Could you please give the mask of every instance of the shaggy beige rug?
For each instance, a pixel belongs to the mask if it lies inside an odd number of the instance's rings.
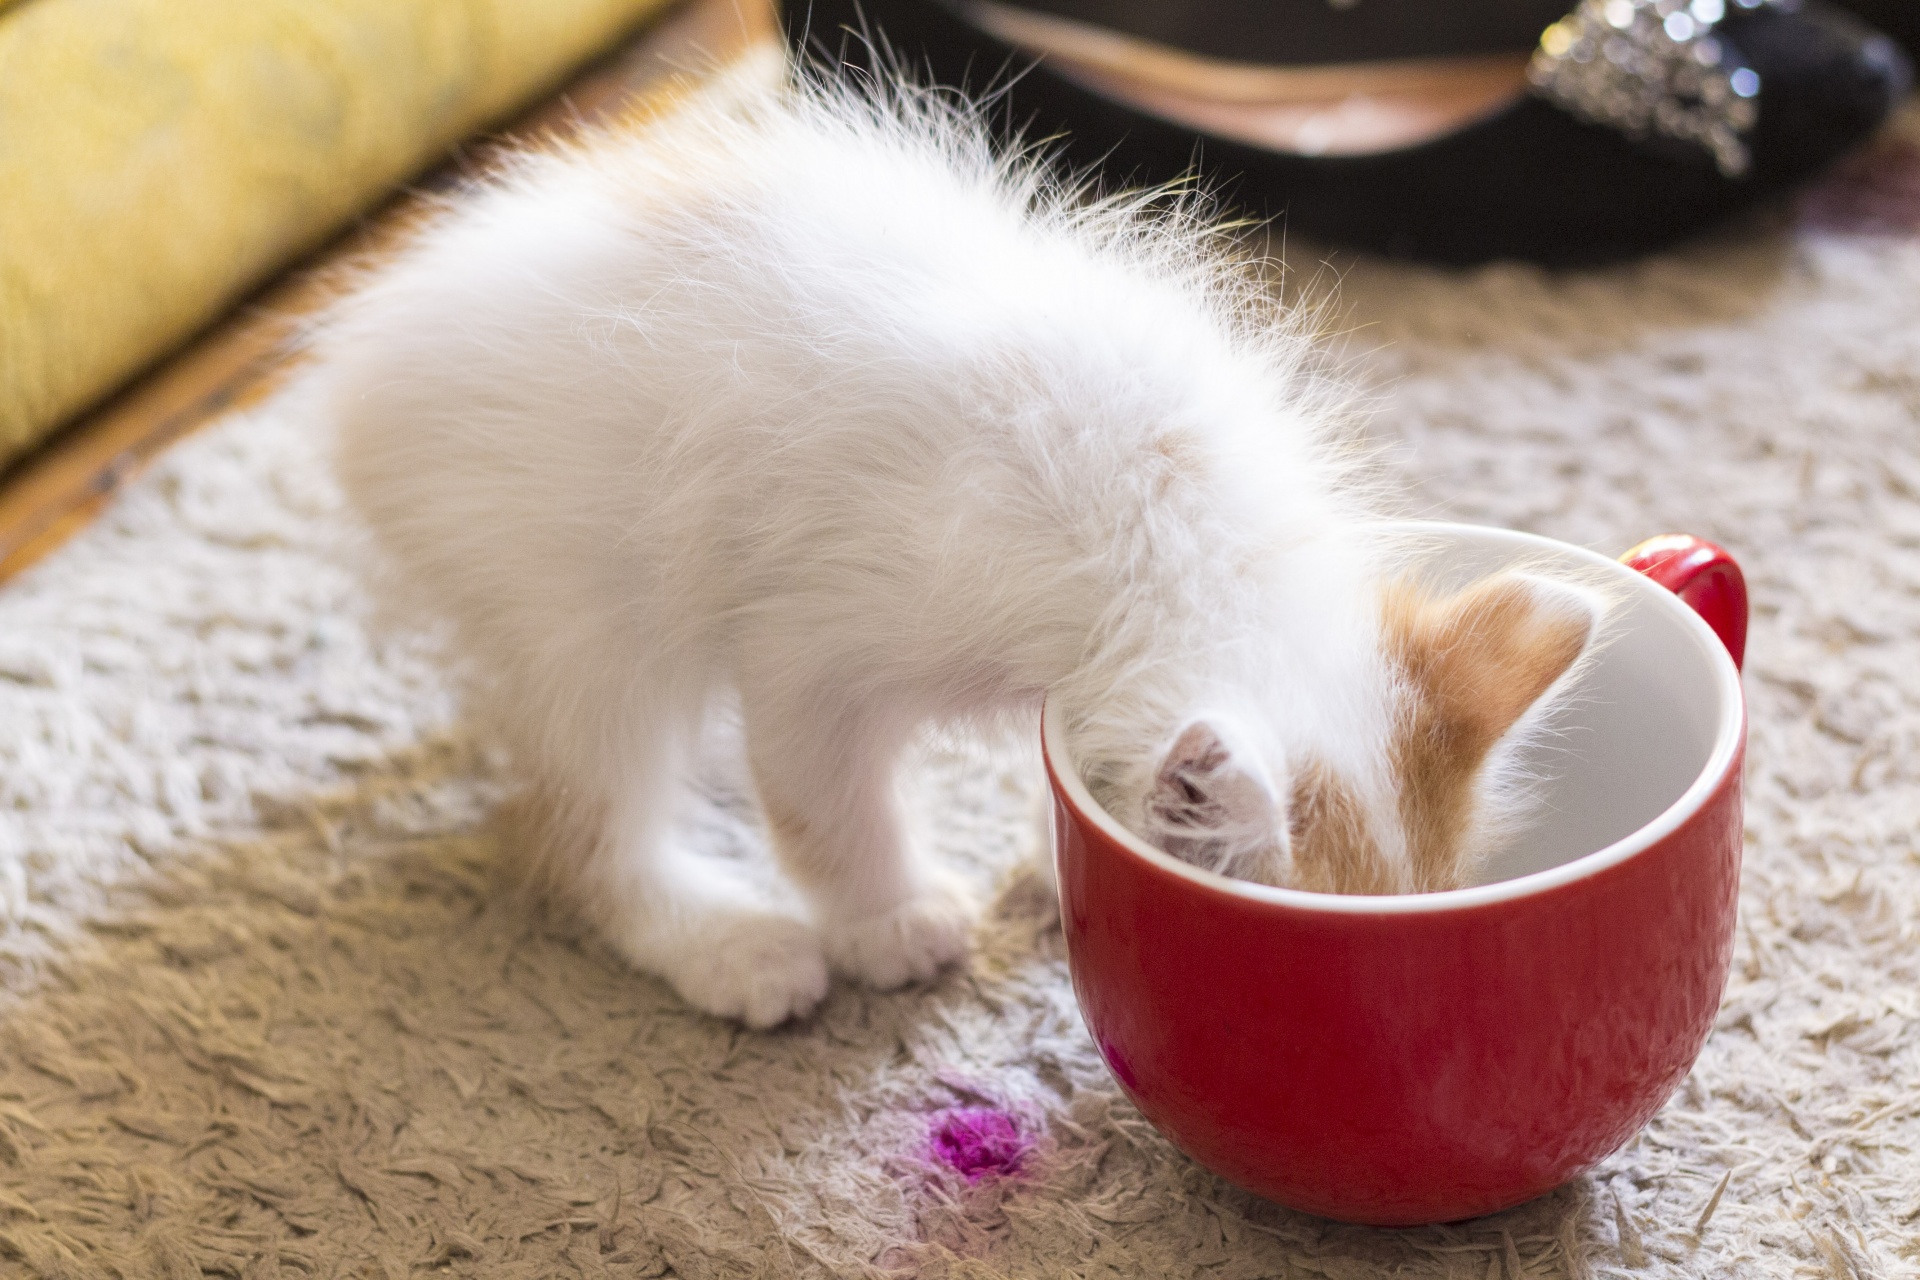
[[[1920,153],[1897,137],[1794,213],[1626,270],[1558,277],[1510,266],[1457,275],[1362,263],[1341,282],[1358,368],[1381,388],[1376,429],[1422,512],[1526,527],[1612,551],[1669,528],[1714,536],[1744,557],[1756,594],[1749,857],[1735,970],[1717,1031],[1682,1093],[1627,1149],[1558,1194],[1487,1220],[1401,1232],[1342,1227],[1254,1201],[1185,1161],[1121,1099],[1079,1024],[1043,892],[1016,856],[1032,773],[1017,750],[963,743],[928,749],[925,804],[947,852],[994,894],[968,967],[929,988],[882,996],[841,988],[807,1024],[761,1035],[695,1015],[592,943],[490,892],[505,787],[418,644],[369,639],[353,577],[334,564],[335,498],[315,463],[319,436],[297,388],[181,447],[79,541],[0,594],[0,1273],[57,1277],[850,1275],[1272,1277],[1890,1277],[1920,1268],[1920,235]]]

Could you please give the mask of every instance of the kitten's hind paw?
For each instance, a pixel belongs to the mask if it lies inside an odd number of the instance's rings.
[[[810,1012],[828,992],[829,976],[819,934],[809,925],[785,916],[766,913],[740,916],[715,929],[704,938],[696,953],[684,956],[666,976],[686,1001],[709,1014],[737,1019],[752,1028],[765,1029]]]
[[[886,990],[931,978],[943,967],[962,958],[968,950],[970,929],[977,913],[972,897],[958,881],[942,875],[932,878],[919,893],[885,913],[829,926],[825,933],[828,956],[836,970],[877,989]]]

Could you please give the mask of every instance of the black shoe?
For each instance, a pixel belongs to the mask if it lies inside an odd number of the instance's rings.
[[[1339,4],[1324,0],[1297,0],[1293,3],[1248,3],[1244,0],[1174,3],[1163,0],[1025,0],[1025,8],[1213,58],[1236,62],[1281,65],[1341,64],[1532,51],[1544,29],[1566,15],[1568,0],[1357,0]],[[1920,0],[1826,0],[1900,43],[1910,59],[1920,57]]]
[[[1604,19],[1604,0],[1590,0],[1551,30],[1532,60],[1534,87],[1496,100],[1485,114],[1429,141],[1367,153],[1311,155],[1262,145],[1170,118],[1164,94],[1151,111],[1098,64],[1099,40],[1037,57],[1034,42],[1005,40],[1008,13],[1031,19],[1035,11],[979,6],[961,9],[933,0],[790,0],[785,20],[790,40],[873,75],[892,65],[868,41],[879,41],[905,69],[943,85],[998,92],[991,105],[997,125],[1032,138],[1054,138],[1070,164],[1103,169],[1111,184],[1158,184],[1201,171],[1231,203],[1281,219],[1286,227],[1322,241],[1451,265],[1514,257],[1552,265],[1592,264],[1632,257],[1679,240],[1810,177],[1878,128],[1911,83],[1911,66],[1888,39],[1822,4],[1735,0],[1711,31],[1712,65],[1700,38],[1678,46],[1698,58],[1717,91],[1637,98],[1648,82],[1628,76],[1599,84],[1581,75],[1604,63],[1578,62],[1582,18],[1590,34]],[[1119,37],[1128,57],[1141,51],[1183,75],[1205,50],[1157,47],[1136,32],[1080,25],[1080,34]],[[1398,57],[1487,53],[1494,34],[1446,46],[1403,40],[1392,48]],[[1168,10],[1205,12],[1205,5],[1141,2],[1130,6],[1153,30],[1178,37]],[[1339,60],[1350,48],[1327,36],[1317,44],[1300,39],[1307,65]],[[1097,0],[1042,0],[1056,11],[1042,19],[1120,10]],[[1290,69],[1250,67],[1241,59],[1213,70],[1223,81]],[[1647,0],[1621,0],[1636,12],[1651,8]],[[1412,11],[1434,0],[1401,0]],[[1488,7],[1513,14],[1508,0]]]
[[[1910,58],[1920,58],[1920,0],[1832,0],[1837,6],[1845,9],[1900,43]]]
[[[1026,9],[1219,60],[1280,66],[1362,63],[1532,51],[1546,27],[1565,15],[1572,0],[1352,0],[1348,3],[1312,0],[1016,0]],[[1897,5],[1917,0],[1890,0]]]

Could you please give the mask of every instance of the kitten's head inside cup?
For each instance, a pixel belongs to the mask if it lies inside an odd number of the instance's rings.
[[[1381,897],[1317,895],[1222,878],[1152,848],[1113,821],[1089,796],[1052,718],[1042,728],[1054,806],[1054,848],[1072,976],[1089,1027],[1120,1084],[1149,1118],[1189,1154],[1241,1186],[1295,1207],[1352,1221],[1389,1224],[1443,1221],[1492,1211],[1550,1190],[1611,1153],[1665,1101],[1697,1056],[1716,1011],[1730,955],[1740,851],[1744,700],[1728,648],[1681,597],[1738,580],[1738,568],[1708,544],[1672,539],[1653,578],[1597,554],[1529,535],[1467,526],[1422,525],[1426,577],[1457,586],[1517,565],[1604,582],[1611,598],[1605,638],[1527,760],[1540,794],[1524,831],[1483,864],[1476,885],[1443,893]]]

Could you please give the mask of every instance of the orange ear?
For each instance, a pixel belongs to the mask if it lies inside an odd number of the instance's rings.
[[[1579,587],[1516,573],[1489,577],[1453,596],[1436,598],[1412,584],[1395,584],[1383,604],[1389,650],[1411,686],[1408,710],[1396,741],[1395,760],[1415,874],[1428,888],[1450,887],[1463,873],[1461,841],[1473,815],[1474,781],[1490,750],[1584,653],[1598,625],[1601,602]]]
[[[1458,748],[1483,751],[1491,748],[1581,656],[1595,631],[1600,611],[1598,602],[1580,588],[1511,572],[1488,578],[1449,598],[1433,599],[1403,586],[1388,595],[1386,628],[1402,667],[1418,693],[1428,699]]]

